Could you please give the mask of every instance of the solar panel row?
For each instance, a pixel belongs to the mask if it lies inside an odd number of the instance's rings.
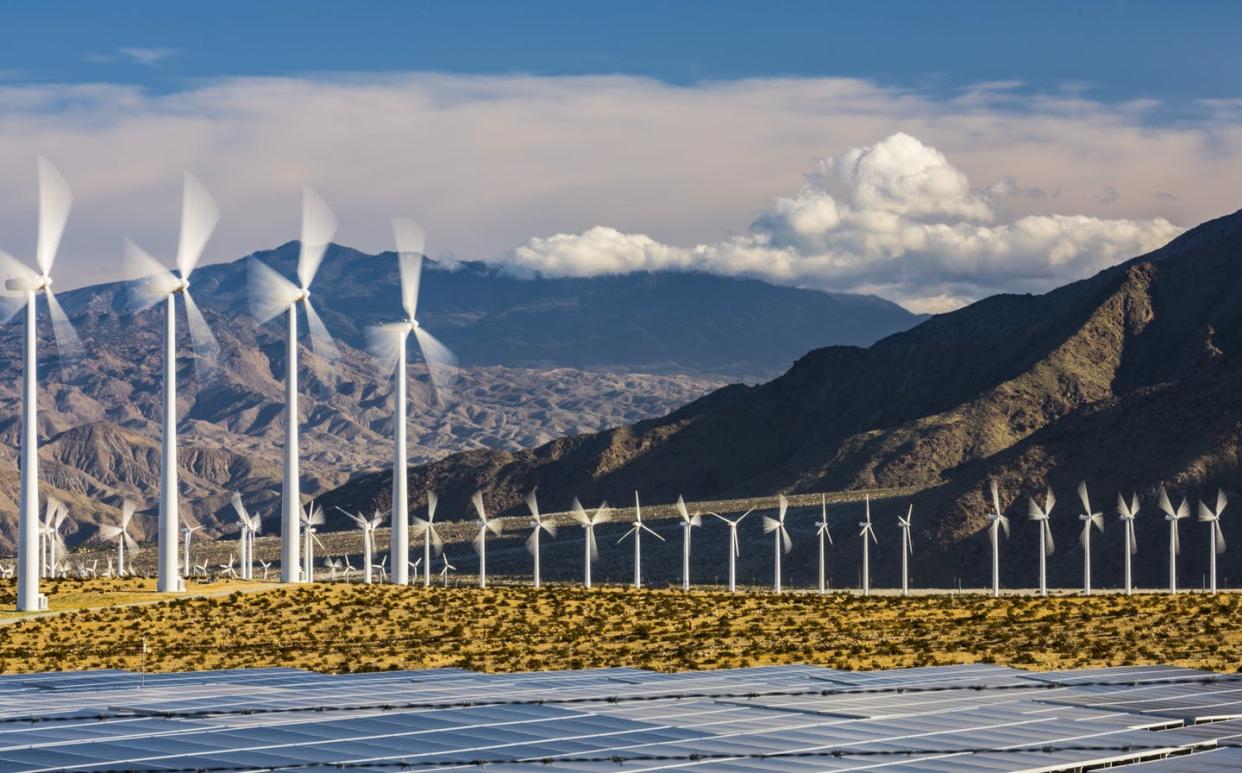
[[[328,675],[285,668],[145,675],[116,671],[0,676],[0,770],[203,770],[350,766],[379,769],[451,769],[484,761],[493,770],[526,770],[546,763],[558,770],[721,770],[830,771],[863,769],[944,771],[1067,770],[1109,765],[1163,771],[1238,769],[1242,742],[1242,682],[1186,683],[1206,672],[1152,666],[1035,674],[999,666],[970,665],[852,673],[805,665],[669,674],[623,669],[485,675],[456,669]]]

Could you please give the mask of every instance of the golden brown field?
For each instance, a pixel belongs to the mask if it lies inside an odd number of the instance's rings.
[[[0,626],[0,670],[7,672],[141,666],[143,639],[147,644],[146,669],[169,670],[286,665],[331,672],[448,666],[497,671],[625,666],[675,670],[802,662],[851,669],[980,662],[1049,669],[1115,664],[1164,663],[1236,671],[1242,663],[1242,597],[1193,595],[1007,597],[997,600],[983,595],[883,596],[697,592],[600,587],[407,588],[336,583],[289,587],[270,585],[266,591],[186,598],[163,603],[96,606],[96,602],[152,597],[144,579],[51,582],[52,607],[76,606],[77,610]],[[215,585],[193,585],[192,591],[211,593]]]

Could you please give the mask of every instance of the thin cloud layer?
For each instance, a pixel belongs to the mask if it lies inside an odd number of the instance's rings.
[[[28,260],[35,241],[35,157],[45,154],[60,167],[76,196],[56,271],[62,287],[117,279],[124,236],[130,237],[167,262],[175,252],[182,173],[188,169],[202,179],[221,206],[221,220],[203,261],[229,260],[297,238],[302,184],[315,186],[338,214],[338,241],[370,251],[392,249],[390,218],[409,217],[426,227],[430,254],[502,262],[518,260],[515,245],[537,251],[542,269],[559,272],[679,265],[761,275],[789,283],[879,291],[931,309],[1000,289],[1038,289],[1070,278],[1121,246],[1128,221],[1138,244],[1157,218],[1187,226],[1238,208],[1235,180],[1242,179],[1242,114],[1207,105],[1201,119],[1160,126],[1149,122],[1150,104],[1096,104],[1083,94],[1031,97],[986,84],[947,100],[840,78],[723,81],[680,86],[634,77],[455,76],[392,72],[361,77],[248,78],[202,83],[169,94],[116,85],[0,84],[0,248]],[[1062,262],[1063,271],[1021,258],[1042,249]],[[900,129],[919,143],[874,145]],[[1111,203],[1097,200],[1107,185],[1119,193]]]
[[[874,144],[820,160],[797,196],[777,198],[754,218],[747,233],[721,241],[686,247],[669,246],[642,234],[627,234],[609,227],[595,227],[581,233],[534,238],[513,252],[513,265],[542,274],[586,276],[639,270],[686,269],[763,278],[775,282],[842,291],[877,293],[917,311],[940,312],[992,293],[1013,290],[1042,291],[1163,245],[1182,230],[1165,219],[1106,219],[1084,215],[1028,215],[1000,223],[994,202],[998,195],[1012,194],[1013,184],[979,190],[941,152],[902,132]]]

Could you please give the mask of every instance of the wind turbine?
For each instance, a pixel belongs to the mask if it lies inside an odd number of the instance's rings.
[[[286,316],[286,416],[281,513],[281,581],[287,583],[309,580],[313,567],[301,566],[300,528],[303,515],[300,491],[299,468],[297,363],[297,311],[300,304],[304,309],[312,347],[320,357],[331,357],[336,351],[327,330],[311,303],[309,288],[336,229],[336,219],[324,200],[309,188],[303,188],[302,223],[296,285],[256,259],[250,259],[250,302],[253,314],[259,323],[264,323],[284,312]]]
[[[1209,550],[1210,562],[1210,591],[1214,596],[1217,592],[1217,585],[1216,556],[1225,552],[1226,544],[1220,524],[1220,518],[1226,506],[1228,501],[1222,490],[1218,489],[1215,509],[1210,509],[1200,500],[1198,518],[1200,522],[1210,523],[1210,546]]]
[[[556,534],[556,523],[550,518],[545,518],[540,515],[537,498],[536,491],[532,490],[526,497],[525,502],[533,519],[530,525],[534,528],[526,543],[527,547],[533,558],[533,586],[537,588],[541,587],[540,550],[540,531],[546,531],[550,537],[555,538]]]
[[[117,543],[117,549],[118,575],[124,576],[126,564],[125,559],[127,547],[132,552],[138,549],[137,542],[128,534],[128,528],[136,510],[136,505],[126,499],[122,505],[122,513],[119,525],[106,524],[100,527],[100,534],[106,539],[115,539]]]
[[[868,493],[865,497],[865,522],[859,522],[863,550],[862,573],[863,596],[869,595],[870,588],[869,567],[869,550],[868,537],[878,545],[878,541],[872,526]]]
[[[303,549],[303,559],[304,563],[302,575],[304,582],[314,582],[314,547],[317,543],[321,547],[323,547],[316,534],[316,527],[324,524],[325,520],[323,510],[312,501],[302,513],[301,522],[304,542]]]
[[[438,501],[437,494],[429,491],[427,496],[428,500],[428,516],[426,520],[416,516],[414,520],[418,531],[422,535],[424,543],[424,553],[422,566],[424,570],[424,587],[430,587],[432,546],[438,555],[443,553],[443,543],[434,525],[434,516]]]
[[[178,569],[179,488],[177,461],[176,351],[176,296],[182,296],[194,350],[202,362],[213,362],[219,353],[219,345],[189,292],[189,279],[219,219],[219,210],[203,184],[188,172],[184,177],[180,236],[176,259],[176,275],[128,239],[125,243],[125,259],[130,273],[140,282],[134,287],[136,306],[143,310],[164,301],[162,448],[158,537],[158,569],[157,592],[178,592],[184,590],[184,583]]]
[[[1044,506],[1040,507],[1033,498],[1029,499],[1028,515],[1030,519],[1037,522],[1040,530],[1039,592],[1041,596],[1047,596],[1046,565],[1047,557],[1053,554],[1055,548],[1051,531],[1049,518],[1056,501],[1050,485],[1046,490]]]
[[[736,568],[735,563],[736,557],[740,556],[740,546],[737,534],[737,527],[743,519],[756,509],[752,507],[736,519],[730,520],[714,512],[709,513],[727,524],[730,530],[728,554],[729,558],[729,579],[728,589],[731,593],[736,591]]]
[[[395,401],[393,477],[390,553],[392,565],[392,583],[405,585],[409,583],[408,562],[409,548],[407,467],[407,338],[413,333],[428,370],[437,398],[442,398],[447,386],[448,375],[447,368],[456,366],[457,360],[451,352],[420,325],[416,317],[423,254],[425,249],[425,233],[421,227],[409,220],[393,219],[393,230],[397,247],[403,306],[407,317],[402,321],[368,328],[369,346],[380,364],[383,374],[395,376]]]
[[[683,531],[683,559],[682,586],[683,591],[688,591],[690,587],[691,528],[701,526],[701,515],[696,512],[692,516],[689,512],[680,493],[677,502],[677,507],[681,520],[681,524]]]
[[[1083,529],[1080,535],[1080,542],[1084,551],[1084,561],[1083,578],[1085,595],[1091,595],[1091,580],[1090,543],[1091,529],[1093,525],[1103,534],[1103,515],[1099,512],[1093,512],[1090,506],[1087,489],[1084,480],[1078,486],[1077,492],[1084,509],[1083,513],[1078,516],[1083,523]]]
[[[372,518],[368,519],[359,514],[351,513],[337,506],[338,510],[350,518],[363,532],[364,559],[363,564],[365,568],[364,584],[372,584],[372,574],[371,569],[373,561],[374,545],[374,533],[382,521],[382,514],[376,511]]]
[[[1134,522],[1139,509],[1139,501],[1136,493],[1132,493],[1132,500],[1129,506],[1119,492],[1118,497],[1118,512],[1124,528],[1125,553],[1124,558],[1124,589],[1125,595],[1132,595],[1131,571],[1132,557],[1137,551]]]
[[[902,596],[908,596],[908,558],[912,553],[911,524],[913,504],[910,503],[906,517],[904,519],[899,516],[898,520],[899,526],[902,532]]]
[[[989,481],[993,510],[986,515],[989,522],[989,534],[992,550],[992,589],[994,597],[1000,597],[999,544],[999,530],[1003,528],[1007,538],[1010,532],[1009,520],[1003,513],[999,500],[998,484],[994,478]]]
[[[475,491],[471,499],[479,521],[479,530],[473,543],[479,554],[479,588],[486,588],[486,535],[489,530],[499,537],[502,532],[502,522],[497,518],[488,518],[485,510],[481,491]]]
[[[442,553],[441,555],[443,562],[443,567],[440,573],[439,573],[443,580],[443,587],[448,588],[448,575],[450,571],[455,571],[456,567],[450,564],[446,555]]]
[[[192,566],[190,555],[191,538],[193,533],[203,528],[202,524],[191,526],[183,516],[181,520],[182,526],[182,535],[183,557],[182,570],[183,568],[183,578],[191,576]]]
[[[231,505],[240,522],[240,540],[239,549],[242,579],[253,579],[253,564],[254,558],[253,551],[254,537],[261,529],[261,519],[257,516],[251,516],[243,505],[240,493],[234,492],[231,499]]]
[[[72,194],[60,173],[50,162],[40,156],[38,160],[39,190],[38,238],[35,261],[37,272],[0,251],[0,273],[5,276],[4,289],[11,299],[0,311],[0,322],[6,321],[24,306],[24,333],[20,467],[20,489],[18,526],[17,593],[16,607],[20,612],[46,609],[46,598],[39,591],[39,491],[38,466],[36,298],[41,292],[46,300],[59,355],[63,361],[81,353],[82,346],[67,316],[51,291],[52,281],[50,274],[72,203]]]
[[[1165,514],[1165,519],[1169,522],[1170,528],[1169,557],[1169,592],[1175,594],[1177,590],[1177,578],[1176,567],[1177,557],[1180,552],[1180,545],[1178,537],[1178,522],[1182,519],[1188,517],[1190,512],[1187,500],[1184,497],[1178,507],[1174,509],[1164,487],[1162,485],[1158,501],[1158,505]]]
[[[636,589],[642,587],[641,566],[641,534],[644,530],[664,542],[664,538],[642,522],[641,509],[638,492],[635,490],[635,518],[630,529],[617,541],[618,544],[628,537],[633,536],[634,540],[634,585]]]
[[[769,516],[763,516],[763,532],[774,534],[774,592],[778,594],[782,592],[782,577],[781,564],[782,552],[787,553],[792,549],[792,541],[784,523],[788,507],[788,501],[784,494],[778,494],[778,518],[774,519]]]
[[[53,497],[49,497],[47,503],[46,518],[43,531],[46,550],[46,563],[44,575],[49,578],[55,578],[58,563],[57,558],[57,551],[65,547],[63,539],[60,534],[60,529],[66,520],[68,515],[67,507],[59,500]]]
[[[818,583],[820,595],[827,591],[826,573],[826,558],[825,539],[828,545],[832,545],[833,543],[827,520],[826,505],[826,495],[821,494],[821,520],[817,525],[817,534],[819,541]]]
[[[571,513],[574,518],[585,529],[584,542],[584,587],[591,588],[591,569],[592,561],[599,555],[594,531],[595,527],[610,520],[610,515],[606,501],[602,503],[589,517],[578,498],[574,497]]]

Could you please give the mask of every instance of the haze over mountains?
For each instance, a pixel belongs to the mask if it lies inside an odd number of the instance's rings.
[[[1113,510],[1119,491],[1140,493],[1138,582],[1152,586],[1167,582],[1167,525],[1155,505],[1156,486],[1166,482],[1174,497],[1214,497],[1216,485],[1231,491],[1238,475],[1242,394],[1242,211],[1198,226],[1160,249],[1043,295],[999,295],[894,334],[867,348],[831,346],[810,351],[781,377],[756,387],[730,385],[665,416],[606,431],[571,437],[524,451],[477,450],[411,469],[411,506],[421,508],[428,487],[440,493],[442,513],[466,515],[469,492],[483,487],[494,513],[522,513],[521,496],[538,486],[544,511],[565,509],[571,497],[629,503],[638,488],[646,501],[757,496],[789,492],[908,486],[929,487],[914,498],[914,575],[921,584],[984,583],[990,572],[984,494],[988,477],[997,477],[1014,530],[1001,547],[1007,585],[1034,585],[1039,532],[1026,517],[1026,497],[1052,484],[1060,501],[1050,521],[1058,548],[1050,562],[1050,582],[1071,588],[1081,580],[1082,553],[1077,544],[1081,507],[1073,493],[1079,480],[1087,480],[1094,510],[1106,510],[1109,527],[1092,541],[1097,585],[1119,584],[1123,539]],[[905,500],[881,505],[874,510],[881,546],[871,552],[877,585],[896,583],[898,512],[905,513]],[[831,563],[837,582],[857,583],[859,505],[830,516],[841,538]],[[1190,519],[1182,524],[1182,584],[1197,587],[1207,564],[1208,531]],[[356,507],[385,506],[390,476],[381,472],[357,478],[324,499]],[[1239,546],[1222,561],[1222,578],[1240,578],[1242,514],[1224,517],[1226,537]],[[770,548],[753,547],[744,561],[771,562]],[[802,511],[791,518],[808,522],[819,513]]]
[[[485,447],[516,449],[662,414],[734,379],[760,380],[780,372],[805,350],[826,342],[868,343],[921,319],[879,298],[775,287],[762,282],[674,272],[577,279],[519,278],[478,263],[430,266],[424,278],[420,320],[460,356],[464,367],[450,401],[438,406],[426,388],[411,390],[410,458],[421,462],[454,451]],[[161,307],[132,315],[128,310],[128,287],[117,282],[59,294],[90,355],[62,370],[47,325],[41,327],[40,415],[42,492],[68,500],[72,517],[65,534],[71,544],[90,539],[101,519],[112,520],[122,496],[155,506],[158,494]],[[207,381],[198,380],[188,347],[181,346],[179,397],[183,508],[217,534],[233,525],[224,508],[231,490],[241,490],[253,512],[269,516],[279,494],[283,421],[284,330],[278,325],[257,326],[247,313],[245,260],[199,268],[193,275],[195,296],[223,346],[219,370]],[[396,261],[392,253],[373,256],[333,245],[313,286],[316,306],[340,344],[341,359],[326,363],[303,348],[301,392],[304,492],[315,495],[386,463],[391,454],[391,388],[362,349],[366,324],[395,319],[400,308]],[[0,335],[0,366],[11,376],[0,383],[0,545],[11,546],[15,532],[21,336],[19,319]],[[255,255],[288,276],[294,273],[296,242]],[[139,518],[137,532],[153,536],[153,520]]]

